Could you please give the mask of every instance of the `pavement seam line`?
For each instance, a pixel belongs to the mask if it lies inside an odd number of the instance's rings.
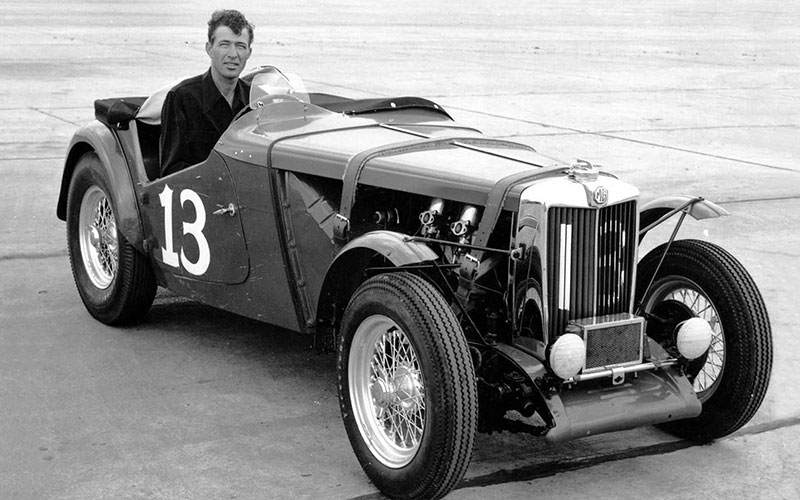
[[[77,127],[82,126],[78,123],[76,123],[58,116],[56,115],[35,107],[31,107],[27,109],[29,109],[42,114],[46,116],[50,117]]]
[[[618,136],[606,133],[587,131],[530,120],[509,117],[486,112],[477,111],[465,108],[451,107],[451,109],[456,109],[481,115],[504,119],[517,122],[538,125],[543,127],[572,132],[581,135],[589,135],[608,138],[618,140],[682,152],[729,161],[763,167],[778,170],[790,172],[797,172],[795,170],[783,167],[734,158],[683,148]]]
[[[749,91],[753,90],[764,91],[791,91],[796,89],[789,87],[730,87],[708,88],[677,88],[647,89],[621,90],[600,90],[578,91],[546,91],[540,92],[532,91],[511,93],[513,92],[497,93],[471,94],[451,95],[437,95],[431,96],[428,98],[454,98],[477,97],[497,97],[530,96],[567,95],[592,95],[635,94],[646,94],[668,92],[704,93],[708,92],[731,91]]]
[[[34,260],[54,258],[60,257],[68,255],[66,251],[57,251],[59,252],[35,253],[15,253],[3,255],[0,255],[0,262],[5,261],[19,260],[23,260],[27,259]]]

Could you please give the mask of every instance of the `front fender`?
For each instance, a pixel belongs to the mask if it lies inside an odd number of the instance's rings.
[[[345,308],[352,295],[365,278],[365,272],[370,266],[390,265],[399,267],[437,260],[438,256],[427,244],[408,240],[406,235],[389,231],[374,231],[357,238],[345,245],[337,255],[327,270],[319,296],[317,311],[316,344],[324,349],[332,348],[333,333],[337,328]]]
[[[335,258],[329,269],[333,268],[338,260],[356,249],[369,249],[382,255],[394,265],[398,267],[437,259],[438,255],[425,243],[409,240],[407,235],[390,231],[373,231],[355,239],[344,246]]]
[[[66,220],[67,200],[71,179],[76,165],[81,157],[88,152],[95,152],[98,156],[111,191],[108,195],[112,198],[117,219],[117,228],[125,237],[128,242],[138,249],[142,251],[143,233],[137,198],[127,161],[116,137],[110,129],[96,120],[77,131],[70,142],[63,172],[56,212],[58,219]]]
[[[693,200],[697,200],[688,208],[688,214],[697,220],[722,217],[729,215],[729,212],[720,206],[708,200],[689,196],[679,195],[658,198],[644,205],[640,212],[640,239],[644,237],[646,233],[642,231],[671,211],[685,205]]]

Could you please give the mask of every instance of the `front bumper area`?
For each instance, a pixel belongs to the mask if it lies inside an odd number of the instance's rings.
[[[561,442],[597,434],[695,417],[701,413],[702,406],[696,395],[691,382],[687,379],[679,366],[666,362],[672,358],[656,343],[648,339],[650,356],[644,364],[653,363],[653,368],[622,375],[624,380],[616,383],[609,377],[566,384],[555,394],[539,389],[538,412],[547,425],[543,432],[545,439],[550,442]],[[501,353],[527,375],[528,382],[539,388],[536,382],[546,377],[547,369],[541,361],[527,352],[509,345],[495,346],[496,351]],[[633,371],[643,365],[629,366]]]
[[[689,381],[673,367],[650,371],[642,371],[621,385],[599,386],[584,390],[579,384],[545,401],[556,425],[545,434],[547,442],[559,442],[598,434],[693,417],[700,414],[702,407]]]

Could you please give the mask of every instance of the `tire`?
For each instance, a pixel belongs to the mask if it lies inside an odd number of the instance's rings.
[[[344,313],[337,362],[340,406],[345,427],[356,456],[370,480],[388,496],[398,499],[437,499],[448,493],[463,477],[471,458],[478,417],[478,404],[474,369],[465,336],[449,304],[433,285],[418,276],[401,272],[378,275],[363,283],[356,291]]]
[[[88,152],[81,157],[76,166],[70,183],[67,204],[67,237],[71,268],[78,292],[86,308],[93,317],[106,324],[117,325],[133,323],[142,320],[152,304],[157,286],[148,260],[131,245],[117,229],[116,210],[107,179],[96,153]]]
[[[709,321],[713,332],[711,345],[706,355],[688,364],[686,371],[702,404],[702,412],[698,417],[666,423],[659,426],[676,436],[699,442],[707,442],[733,433],[749,421],[761,405],[768,387],[772,363],[771,329],[765,305],[755,283],[741,264],[725,250],[711,243],[695,240],[681,240],[673,242],[646,296],[642,296],[651,280],[666,245],[662,245],[649,253],[639,264],[636,303],[640,304],[647,318],[647,335],[669,348],[673,346],[672,333],[679,322],[697,315]]]

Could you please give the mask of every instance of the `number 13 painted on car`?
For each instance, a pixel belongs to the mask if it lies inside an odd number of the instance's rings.
[[[173,196],[174,192],[167,184],[159,195],[160,203],[164,210],[165,246],[161,247],[162,257],[164,264],[177,268],[183,267],[189,273],[198,276],[202,275],[207,271],[210,264],[210,250],[208,242],[203,232],[206,221],[205,207],[201,198],[196,192],[190,189],[182,189],[179,196],[181,208],[188,202],[193,205],[196,216],[195,220],[191,222],[183,221],[182,225],[183,235],[191,235],[197,243],[198,251],[198,257],[196,263],[189,260],[181,247],[180,257],[174,247],[172,208]]]

